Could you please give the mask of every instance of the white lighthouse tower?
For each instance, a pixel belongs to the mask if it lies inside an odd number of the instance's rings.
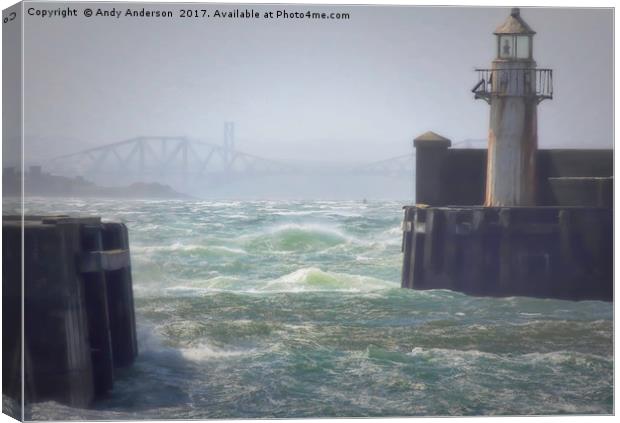
[[[533,37],[535,33],[522,18],[518,8],[513,8],[509,17],[494,31],[497,41],[496,57],[490,69],[477,69],[479,81],[473,90],[475,97],[486,100],[491,105],[488,141],[487,176],[485,206],[534,206],[536,199],[536,189],[535,162],[537,147],[537,106],[543,99],[552,99],[552,71],[548,69],[537,69],[533,56]]]

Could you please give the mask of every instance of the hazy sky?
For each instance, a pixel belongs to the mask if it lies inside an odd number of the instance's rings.
[[[258,11],[299,10],[350,12],[350,20],[260,20],[87,18],[82,15],[85,6],[74,2],[80,17],[61,19],[29,17],[25,20],[25,128],[27,157],[40,157],[118,141],[140,135],[186,135],[221,142],[224,120],[236,121],[237,149],[267,157],[321,160],[372,161],[410,152],[412,137],[431,129],[457,141],[467,138],[487,138],[489,106],[469,92],[476,82],[475,67],[489,67],[495,53],[493,31],[509,14],[510,8],[455,7],[319,6],[247,6]],[[534,54],[539,67],[554,69],[554,99],[539,105],[539,143],[541,147],[612,147],[613,137],[612,9],[522,8],[522,16],[537,33],[534,39]],[[209,11],[243,9],[244,5],[199,5]],[[172,4],[146,8],[177,10],[183,6]],[[108,3],[104,9],[126,9],[129,5]],[[38,6],[52,9],[59,6],[47,2]]]

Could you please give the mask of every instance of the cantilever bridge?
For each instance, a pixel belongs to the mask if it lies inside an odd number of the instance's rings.
[[[66,176],[80,176],[96,182],[135,181],[153,181],[168,182],[175,181],[209,183],[222,183],[228,181],[262,176],[290,174],[304,172],[301,168],[277,161],[238,151],[234,145],[234,125],[228,121],[225,125],[223,144],[219,145],[187,137],[153,136],[142,136],[53,158],[44,164],[45,169],[54,174]],[[342,172],[359,175],[392,177],[397,178],[412,176],[414,168],[414,153],[347,168]],[[472,140],[454,144],[472,144]]]
[[[237,151],[234,147],[233,129],[232,125],[226,124],[223,146],[185,137],[170,137],[166,136],[138,137],[53,158],[45,165],[46,169],[53,173],[70,176],[80,175],[89,178],[97,179],[120,175],[128,179],[143,178],[157,179],[161,177],[208,177],[241,175],[248,176],[291,172],[292,168],[286,164]]]
[[[382,176],[395,177],[393,178],[411,177],[413,178],[415,166],[415,152],[411,153],[369,163],[358,166],[352,169],[356,174]],[[478,139],[467,139],[462,141],[454,143],[453,146],[462,146],[468,148],[475,146],[486,146],[486,140]]]

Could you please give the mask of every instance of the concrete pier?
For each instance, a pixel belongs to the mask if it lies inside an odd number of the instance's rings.
[[[403,243],[404,260],[402,271],[402,287],[416,289],[448,289],[472,295],[489,296],[525,296],[574,300],[613,300],[613,235],[612,230],[613,214],[611,209],[590,207],[418,207],[405,207]]]
[[[403,254],[402,287],[417,289],[449,289],[474,295],[505,296],[517,295],[578,300],[594,299],[613,301],[613,150],[536,150],[536,207],[484,207],[487,153],[486,149],[466,149],[450,148],[451,142],[441,135],[425,133],[422,137],[427,141],[414,140],[417,164],[433,163],[416,167],[416,206],[406,206],[403,224]]]
[[[102,223],[99,217],[75,218],[64,216],[27,216],[22,223],[21,217],[4,216],[3,221],[3,276],[4,322],[10,321],[9,335],[3,338],[4,367],[3,392],[19,402],[23,383],[26,403],[51,400],[78,407],[86,407],[98,396],[103,395],[113,387],[115,368],[130,365],[137,355],[137,348],[127,227],[121,223]],[[24,348],[21,348],[21,290],[23,268]],[[24,354],[24,373],[14,364],[19,362]],[[21,245],[22,226],[23,230],[23,257]]]
[[[415,141],[417,163],[433,163],[416,167],[416,206],[404,206],[402,287],[416,289],[448,289],[480,296],[527,296],[576,300],[613,300],[613,150],[536,150],[536,207],[486,207],[482,205],[485,199],[487,150],[483,149],[466,149],[450,148],[451,141],[437,134],[431,138],[425,133],[426,142]]]

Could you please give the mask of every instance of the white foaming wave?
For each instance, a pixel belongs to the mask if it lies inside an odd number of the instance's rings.
[[[346,211],[343,209],[324,209],[320,212],[327,215],[331,215],[340,217],[353,218],[360,218],[364,216],[364,215],[354,211]]]
[[[168,287],[164,289],[168,293],[174,294],[174,296],[194,296],[197,294],[205,293],[209,290],[207,288],[191,286],[187,285],[176,285],[178,286]]]
[[[232,219],[247,219],[251,217],[244,213],[235,213],[233,214],[224,214],[221,216],[227,218]]]
[[[275,237],[292,232],[298,232],[306,234],[309,236],[323,236],[330,237],[341,240],[343,243],[372,249],[378,251],[385,251],[387,247],[400,246],[401,242],[401,237],[387,236],[383,234],[378,237],[371,236],[367,238],[361,238],[344,232],[336,225],[312,223],[299,224],[297,223],[286,223],[266,228],[258,232],[241,236],[240,239],[247,241],[255,240],[265,236],[270,237]],[[337,244],[326,249],[326,251],[333,248],[338,248]]]
[[[384,231],[384,234],[389,235],[396,235],[400,237],[398,238],[402,237],[402,229],[400,226],[396,226]]]
[[[160,229],[161,227],[160,225],[152,223],[148,223],[148,224],[137,225],[131,229],[140,232],[145,232],[156,231]]]
[[[397,245],[400,246],[402,242],[402,230],[400,226],[396,226],[383,231],[377,237],[377,238],[384,249],[387,246],[393,246]]]
[[[561,351],[544,352],[544,353],[537,352],[520,355],[520,359],[533,363],[558,364],[563,364],[574,363],[578,365],[587,365],[587,363],[594,360],[597,361],[601,361],[609,363],[613,363],[613,357],[606,357],[594,354],[561,350]]]
[[[255,355],[258,353],[256,349],[242,350],[226,350],[210,347],[204,344],[193,347],[185,348],[181,348],[180,351],[184,358],[193,361],[205,361],[213,359],[224,359]]]
[[[340,237],[346,239],[348,236],[340,230],[335,227],[330,225],[310,223],[306,224],[289,223],[285,223],[268,228],[264,233],[270,234],[274,234],[287,231],[294,230],[306,232],[313,232],[332,235]]]
[[[329,209],[321,208],[322,209],[300,210],[294,210],[278,209],[271,211],[271,215],[288,216],[297,216],[320,215],[331,215],[341,217],[363,217],[363,215],[355,212],[350,212],[333,209]]]
[[[393,288],[398,285],[384,280],[365,276],[345,274],[333,272],[327,272],[315,267],[308,267],[299,269],[274,280],[268,282],[257,291],[276,292],[305,292],[328,291],[338,291],[361,292]]]
[[[271,213],[272,215],[287,216],[305,216],[319,213],[323,213],[320,211],[301,211],[277,210],[279,211],[274,211]]]
[[[147,215],[148,213],[144,211],[138,210],[132,210],[131,208],[127,208],[119,207],[119,211],[122,212],[123,215]]]
[[[173,252],[180,251],[184,252],[201,251],[223,252],[243,255],[248,253],[241,248],[236,248],[219,245],[184,244],[180,242],[176,242],[171,245],[155,246],[146,246],[136,245],[131,248],[132,252],[142,253],[165,252]]]
[[[338,245],[351,244],[359,242],[357,239],[345,233],[335,226],[320,224],[302,224],[288,223],[260,229],[255,232],[243,235],[237,239],[244,245],[244,247],[254,250],[258,245],[262,251],[265,247],[271,252],[277,254],[289,254],[295,251],[322,251]]]
[[[230,253],[244,255],[248,253],[243,249],[241,248],[235,248],[223,246],[212,246],[211,249]]]
[[[347,292],[370,293],[398,287],[396,283],[372,277],[325,271],[315,267],[309,267],[300,269],[271,280],[251,280],[219,275],[209,279],[175,279],[174,283],[164,287],[160,286],[156,288],[158,292],[164,291],[172,296],[184,296],[207,295],[225,292],[231,292],[253,294],[289,293],[335,291],[340,292]],[[143,286],[136,284],[137,292],[147,293],[154,289],[152,286]]]
[[[166,292],[169,292],[179,294],[187,293],[191,295],[194,294],[208,293],[210,291],[220,292],[225,291],[242,291],[247,289],[245,286],[241,287],[238,285],[242,282],[240,279],[230,276],[217,276],[213,278],[205,280],[188,280],[180,281],[180,284],[164,288]]]
[[[437,360],[448,360],[456,364],[459,363],[468,363],[474,360],[482,358],[491,359],[502,359],[502,356],[492,353],[475,350],[461,350],[442,348],[432,348],[414,347],[411,352],[406,355],[414,357],[419,357]]]

